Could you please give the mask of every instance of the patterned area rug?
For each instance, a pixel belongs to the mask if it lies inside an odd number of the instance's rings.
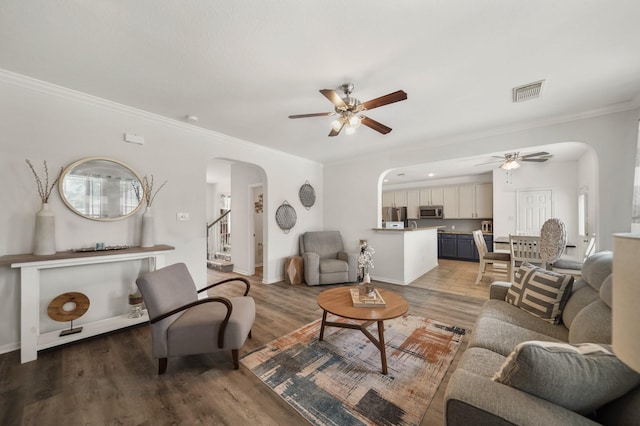
[[[320,319],[308,324],[246,355],[241,362],[311,423],[315,425],[419,425],[461,343],[465,330],[417,316],[406,315],[384,323],[388,366],[388,375],[381,374],[380,351],[358,330],[326,327],[324,341],[318,341]],[[368,330],[377,336],[376,324],[372,324]],[[341,318],[336,321],[350,322]]]

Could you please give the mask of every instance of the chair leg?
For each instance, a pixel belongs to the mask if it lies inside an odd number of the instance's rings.
[[[165,373],[167,368],[167,363],[168,359],[166,358],[161,358],[159,359],[158,370],[158,374],[161,375]]]
[[[482,278],[484,274],[485,265],[483,260],[481,260],[479,266],[479,270],[475,283],[475,285],[478,285]]]
[[[250,338],[252,338],[252,330],[250,330],[248,336]]]
[[[239,350],[235,349],[231,351],[233,352],[232,353],[234,369],[239,369]]]

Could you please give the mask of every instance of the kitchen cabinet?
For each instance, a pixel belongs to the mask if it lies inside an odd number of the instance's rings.
[[[483,218],[489,219],[493,217],[493,188],[491,183],[486,183],[482,184],[459,185],[458,189],[458,218],[470,218],[474,219]]]
[[[420,189],[420,206],[439,206],[443,205],[443,187],[428,187]]]
[[[459,209],[458,204],[459,200],[458,191],[458,187],[456,186],[443,187],[443,215],[444,219],[450,219],[459,218]]]
[[[407,218],[412,219],[419,218],[419,206],[421,205],[420,194],[420,190],[417,189],[413,190],[407,190]]]
[[[394,195],[393,191],[384,191],[382,194],[382,207],[393,207],[394,205]]]
[[[382,193],[382,201],[383,207],[407,207],[407,191],[386,191]]]
[[[438,236],[438,257],[448,259],[470,261],[479,262],[479,254],[473,238],[473,234],[463,234],[441,233]],[[493,251],[493,235],[483,235],[489,251]]]

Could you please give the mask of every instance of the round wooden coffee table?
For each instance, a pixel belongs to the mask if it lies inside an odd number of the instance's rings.
[[[387,374],[387,364],[384,337],[384,320],[393,319],[405,314],[408,310],[408,303],[403,297],[388,290],[378,289],[385,302],[386,307],[354,307],[351,300],[350,291],[355,286],[348,286],[329,289],[319,294],[317,298],[318,305],[323,309],[323,314],[319,340],[322,341],[324,336],[324,330],[326,326],[342,328],[359,329],[379,350],[381,354],[382,374]],[[327,313],[345,318],[366,321],[360,324],[353,324],[327,321]],[[378,340],[366,328],[377,321]]]

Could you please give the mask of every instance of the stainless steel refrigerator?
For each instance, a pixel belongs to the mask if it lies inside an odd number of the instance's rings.
[[[390,222],[403,222],[405,227],[407,226],[407,207],[382,207],[382,219],[383,223]]]

